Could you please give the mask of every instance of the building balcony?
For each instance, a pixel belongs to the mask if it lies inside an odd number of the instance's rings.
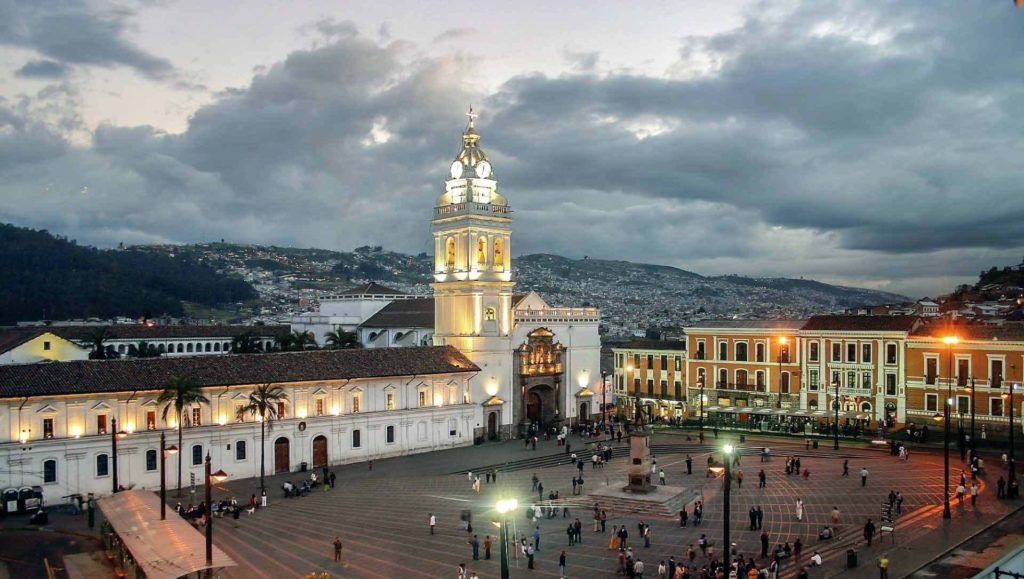
[[[510,207],[506,205],[496,205],[473,202],[463,202],[435,207],[435,216],[441,216],[459,213],[467,213],[483,215],[498,214],[506,214],[511,213]]]
[[[550,323],[567,322],[571,323],[588,322],[599,322],[600,317],[598,308],[586,307],[580,308],[549,308],[534,310],[515,310],[514,315],[516,322],[539,323]]]

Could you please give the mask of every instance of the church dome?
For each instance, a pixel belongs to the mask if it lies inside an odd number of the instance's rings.
[[[480,137],[474,126],[476,115],[470,107],[468,114],[469,122],[463,134],[463,146],[450,167],[450,178],[446,184],[446,190],[438,199],[437,206],[462,203],[467,200],[494,205],[507,205],[507,201],[497,190],[497,184],[491,164],[486,154],[479,145]]]

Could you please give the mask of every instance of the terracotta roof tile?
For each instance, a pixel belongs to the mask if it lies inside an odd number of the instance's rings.
[[[820,315],[811,317],[801,331],[846,331],[869,332],[911,332],[920,325],[921,319],[915,316],[873,316],[851,315]]]
[[[301,352],[154,358],[104,361],[79,361],[16,365],[0,365],[0,398],[131,391],[136,390],[160,391],[170,379],[177,376],[187,377],[202,387],[288,382],[368,378],[474,372],[481,370],[453,346],[306,351]]]
[[[434,308],[435,304],[434,298],[398,299],[390,303],[361,324],[361,327],[370,328],[433,328],[435,320]]]

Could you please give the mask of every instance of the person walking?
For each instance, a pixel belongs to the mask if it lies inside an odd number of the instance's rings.
[[[976,503],[980,489],[979,484],[975,481],[976,482],[972,482],[970,490],[972,508],[976,508]]]
[[[744,476],[744,474],[742,470],[738,470],[735,476],[736,476],[737,485],[738,489],[742,488],[742,484]]]
[[[759,530],[762,529],[763,523],[764,514],[762,509],[759,504],[756,509],[756,526],[755,530]]]
[[[339,562],[341,561],[341,556],[343,545],[340,537],[336,536],[333,542],[334,554],[334,561]]]
[[[603,533],[606,531],[606,524],[607,516],[606,511],[602,509],[600,517],[600,532]]]
[[[997,482],[997,498],[1002,499],[1006,497],[1006,480],[1001,475]]]
[[[840,518],[840,511],[836,505],[831,512],[831,520],[833,525],[838,525]]]
[[[608,550],[614,550],[619,548],[618,526],[613,524],[613,530],[610,537],[608,544]]]
[[[559,571],[561,579],[566,579],[567,575],[566,574],[566,551],[562,550],[559,557]]]
[[[434,514],[430,513],[428,517],[428,523],[431,536],[434,535],[435,528],[436,524],[436,519]]]
[[[665,473],[663,467],[659,472],[659,479],[660,483],[662,486],[666,485],[666,478]]]
[[[685,506],[679,511],[680,527],[687,527],[688,512],[686,511]]]
[[[650,525],[646,524],[645,523],[643,532],[644,544],[645,548],[650,548],[651,544],[652,534]]]
[[[577,544],[582,544],[582,524],[580,520],[576,518],[573,525],[575,532],[575,540]]]
[[[880,573],[880,579],[888,579],[888,572],[889,560],[884,553],[879,559],[878,565]]]
[[[863,467],[860,473],[862,483],[862,487],[866,487],[866,482],[868,478],[869,472],[867,468]]]
[[[637,579],[643,579],[644,568],[644,564],[641,559],[637,558],[635,562],[633,567],[634,577]]]
[[[566,533],[568,537],[568,545],[572,547],[575,543],[575,530],[573,524],[569,523],[566,529]]]
[[[541,534],[539,526],[535,526],[535,531],[534,529],[533,535],[535,548],[538,552],[540,549],[540,544]]]
[[[687,475],[692,475],[692,470],[693,460],[691,455],[687,454],[685,462],[686,463]]]
[[[527,547],[528,569],[534,569],[535,547],[531,544]]]
[[[759,488],[766,488],[766,474],[764,470],[765,469],[761,469],[758,474],[759,484]]]
[[[845,477],[849,476],[849,470],[848,459],[844,459],[843,464],[843,471],[841,477]]]
[[[749,524],[749,530],[756,530],[756,523],[757,513],[755,508],[752,506],[748,514]]]
[[[761,558],[768,558],[769,542],[769,536],[766,531],[762,531],[760,536],[761,550]]]
[[[473,535],[471,543],[472,551],[472,560],[479,560],[479,551],[480,543],[477,535]]]
[[[801,498],[796,499],[795,513],[797,521],[802,521],[804,512],[804,504]]]
[[[491,555],[492,540],[489,535],[485,535],[485,539],[483,544],[484,546],[485,559],[490,561]]]
[[[869,518],[864,526],[863,533],[868,546],[871,546],[874,534],[875,534],[876,528],[871,519]]]
[[[538,482],[536,489],[538,492],[539,497],[538,501],[543,501],[543,488],[544,488],[542,483]]]
[[[794,562],[799,561],[801,553],[803,548],[803,544],[799,536],[794,543],[793,548],[794,558]]]

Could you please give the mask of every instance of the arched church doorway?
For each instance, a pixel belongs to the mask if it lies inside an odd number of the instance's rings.
[[[545,384],[541,384],[532,387],[528,390],[526,398],[526,418],[534,425],[544,428],[553,423],[557,418],[557,406],[555,398],[555,390],[549,385]]]
[[[590,419],[589,402],[584,402],[580,404],[579,411],[579,420],[584,421],[589,421]]]
[[[498,437],[498,414],[495,410],[489,413],[487,421],[487,433],[488,439],[493,440]]]
[[[312,467],[317,468],[327,466],[328,462],[328,442],[326,436],[320,435],[313,439],[312,456]]]
[[[275,455],[274,470],[275,474],[290,472],[290,444],[288,439],[284,437],[280,437],[274,441],[274,457]]]

